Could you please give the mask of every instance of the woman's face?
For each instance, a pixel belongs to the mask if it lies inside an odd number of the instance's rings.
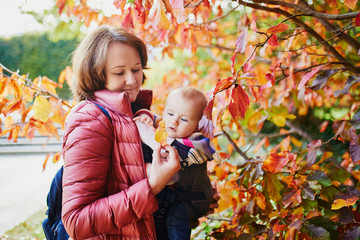
[[[113,42],[109,44],[107,56],[105,66],[106,88],[109,90],[119,92],[127,92],[129,96],[131,102],[135,101],[140,89],[142,82],[143,76],[142,65],[141,61],[140,56],[137,50],[131,46],[118,42]]]

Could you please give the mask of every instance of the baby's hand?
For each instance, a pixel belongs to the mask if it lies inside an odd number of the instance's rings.
[[[133,119],[135,121],[139,120],[140,121],[144,123],[149,126],[153,126],[153,121],[151,117],[149,115],[145,114],[142,114],[138,116]]]

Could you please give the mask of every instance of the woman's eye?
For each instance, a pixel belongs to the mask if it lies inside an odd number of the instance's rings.
[[[136,72],[140,71],[140,69],[134,69],[131,71]]]
[[[117,72],[119,73],[115,73],[115,75],[123,75],[125,73],[123,72]]]

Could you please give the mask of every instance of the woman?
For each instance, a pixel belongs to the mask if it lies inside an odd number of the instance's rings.
[[[146,47],[139,38],[120,29],[102,26],[84,38],[74,53],[73,58],[74,84],[72,89],[75,96],[80,102],[73,108],[66,121],[63,143],[64,172],[63,179],[63,200],[62,217],[64,225],[71,238],[76,239],[156,239],[154,222],[152,214],[159,208],[155,196],[160,192],[171,178],[180,168],[179,157],[176,151],[168,145],[164,147],[168,153],[168,157],[158,144],[156,148],[153,157],[153,163],[146,174],[142,153],[141,142],[137,128],[133,120],[133,115],[136,110],[150,107],[152,96],[150,91],[139,90],[144,78],[143,69],[146,69],[147,59]],[[109,114],[109,119],[98,106],[104,107]]]

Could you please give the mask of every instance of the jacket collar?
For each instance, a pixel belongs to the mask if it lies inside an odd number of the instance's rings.
[[[141,109],[150,109],[151,104],[152,100],[152,90],[140,90],[136,100],[132,103],[130,103],[127,93],[123,92],[116,92],[105,89],[103,90],[95,91],[93,101],[98,103],[103,106],[115,112],[132,117],[134,111]]]

